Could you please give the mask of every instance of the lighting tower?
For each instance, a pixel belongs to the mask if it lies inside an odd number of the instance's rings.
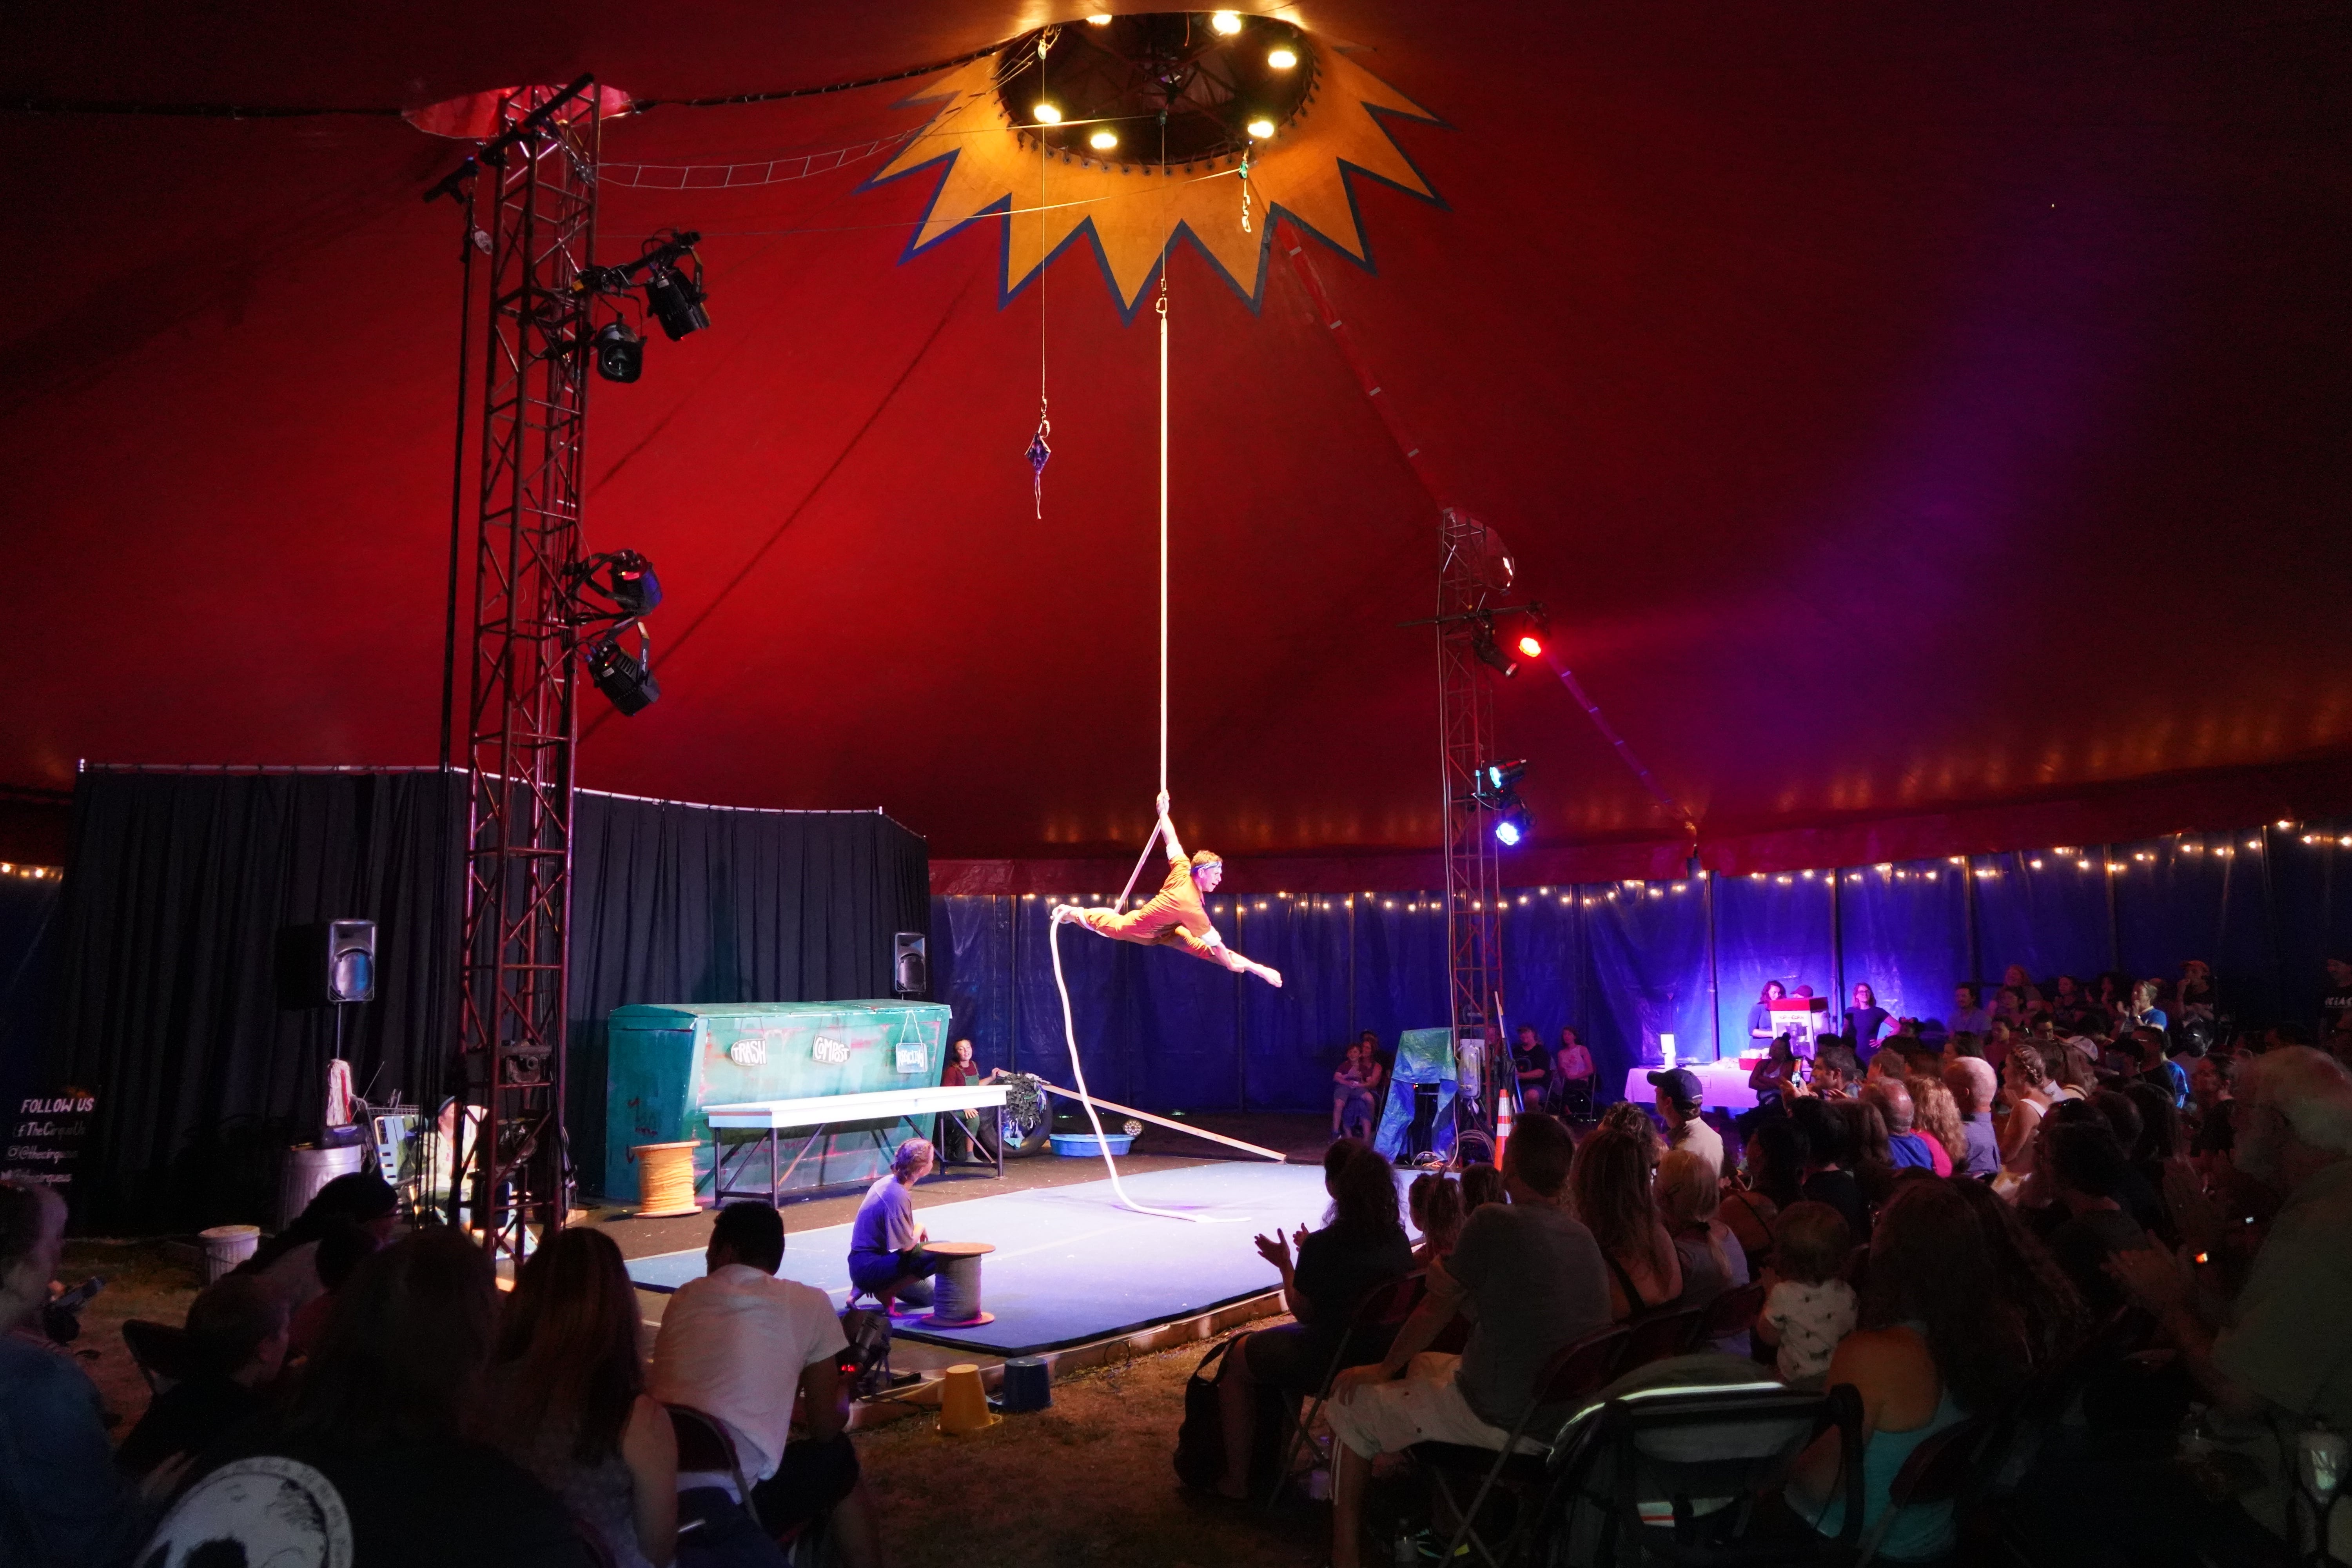
[[[494,1255],[520,1260],[536,1237],[562,1226],[572,1192],[563,1121],[568,932],[575,748],[575,632],[569,599],[581,555],[582,449],[591,363],[591,293],[573,285],[592,257],[595,208],[600,97],[591,78],[566,86],[519,88],[499,105],[500,134],[483,147],[470,199],[488,238],[488,323],[478,489],[475,616],[467,746],[469,789],[461,980],[462,1100],[480,1111],[479,1131],[454,1183]]]
[[[1515,571],[1501,536],[1462,510],[1449,508],[1441,513],[1442,562],[1436,628],[1443,786],[1450,1021],[1462,1078],[1455,1103],[1457,1136],[1474,1128],[1492,1137],[1496,1089],[1503,1081],[1494,1059],[1505,1047],[1502,1005],[1501,898],[1496,847],[1477,777],[1479,768],[1497,756],[1489,662],[1477,651],[1482,641],[1492,647],[1491,614],[1507,595]],[[1463,1046],[1473,1038],[1481,1042],[1475,1070]]]

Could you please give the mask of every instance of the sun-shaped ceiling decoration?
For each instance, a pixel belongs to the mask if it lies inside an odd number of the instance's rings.
[[[959,70],[916,101],[940,103],[939,112],[868,184],[938,168],[940,181],[904,260],[986,216],[1003,219],[1003,300],[1018,294],[1053,257],[1083,236],[1090,239],[1123,313],[1132,317],[1168,247],[1187,236],[1255,307],[1261,296],[1274,216],[1286,216],[1369,269],[1372,261],[1350,181],[1367,174],[1440,206],[1444,205],[1382,125],[1382,114],[1443,122],[1334,49],[1319,48],[1295,26],[1272,18],[1202,12],[1110,17],[1033,33]]]

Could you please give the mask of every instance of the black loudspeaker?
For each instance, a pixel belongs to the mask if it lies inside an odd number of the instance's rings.
[[[344,920],[283,927],[278,937],[277,976],[280,1005],[289,1009],[373,1001],[375,994],[375,923],[366,920]]]
[[[919,996],[928,993],[927,936],[917,932],[899,932],[895,934],[894,991],[899,996]]]

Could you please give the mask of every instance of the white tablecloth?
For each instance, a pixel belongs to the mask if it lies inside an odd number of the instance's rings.
[[[1703,1063],[1680,1063],[1698,1077],[1702,1086],[1702,1107],[1738,1111],[1755,1108],[1758,1097],[1748,1083],[1748,1072],[1735,1060]],[[1654,1104],[1657,1090],[1649,1083],[1647,1074],[1659,1068],[1637,1068],[1627,1074],[1624,1099],[1639,1104]]]

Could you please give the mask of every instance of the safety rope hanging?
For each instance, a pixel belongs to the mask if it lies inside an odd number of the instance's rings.
[[[1033,499],[1035,519],[1042,521],[1042,478],[1053,453],[1049,442],[1051,427],[1046,386],[1046,335],[1045,290],[1047,217],[1046,181],[1049,154],[1043,128],[1037,133],[1040,150],[1040,195],[1039,204],[1040,253],[1037,266],[1036,285],[1039,310],[1040,405],[1037,426],[1024,454],[1033,472]],[[1036,49],[1041,79],[1046,56],[1054,40],[1055,30],[1049,28],[1040,39]]]

